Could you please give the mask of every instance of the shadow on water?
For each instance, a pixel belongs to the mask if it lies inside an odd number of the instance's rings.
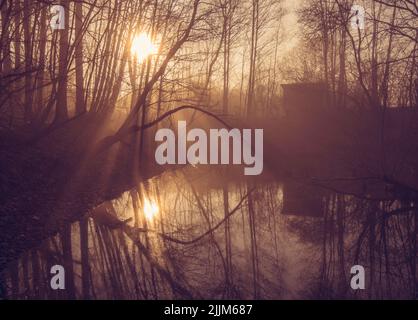
[[[347,298],[354,299],[381,298],[414,298],[417,294],[417,236],[418,216],[415,210],[402,210],[416,205],[395,200],[381,201],[360,198],[333,192],[310,184],[305,181],[285,180],[279,181],[265,177],[255,180],[230,179],[228,169],[205,170],[191,167],[164,174],[93,210],[83,222],[72,224],[70,242],[61,233],[45,241],[41,246],[26,253],[17,261],[11,264],[3,277],[7,298],[48,298],[55,299],[78,298],[160,299],[165,298],[318,299]],[[51,290],[49,283],[51,277],[50,267],[59,263],[66,267],[66,290]],[[351,267],[358,264],[364,266],[366,273],[366,290],[354,290],[350,287]]]

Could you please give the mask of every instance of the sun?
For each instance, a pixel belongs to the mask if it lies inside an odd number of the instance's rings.
[[[152,221],[159,211],[159,209],[156,203],[147,199],[144,199],[144,214],[145,218],[149,221]]]
[[[136,56],[138,62],[142,62],[144,60],[149,56],[157,53],[158,49],[157,47],[152,41],[150,37],[147,33],[141,33],[133,37],[131,48],[131,53]]]

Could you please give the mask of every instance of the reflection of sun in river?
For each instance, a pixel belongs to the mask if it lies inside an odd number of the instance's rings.
[[[151,201],[148,199],[144,199],[144,214],[145,218],[149,221],[152,221],[159,211],[158,205],[154,202],[151,199]]]
[[[137,57],[139,63],[140,62],[141,62],[149,56],[153,54],[156,54],[158,50],[157,46],[153,43],[150,37],[147,33],[140,33],[133,38],[131,48],[131,53]]]

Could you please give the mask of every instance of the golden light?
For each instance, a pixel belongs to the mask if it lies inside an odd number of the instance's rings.
[[[150,37],[147,33],[140,33],[133,38],[131,48],[131,53],[137,57],[138,61],[138,62],[142,62],[144,60],[149,56],[158,52],[158,48],[157,47],[152,41]]]
[[[144,213],[145,217],[148,221],[152,221],[154,217],[158,214],[159,210],[159,209],[156,203],[147,199],[144,199]]]

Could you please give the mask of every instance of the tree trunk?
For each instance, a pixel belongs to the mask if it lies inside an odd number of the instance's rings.
[[[78,115],[86,112],[86,107],[84,101],[84,94],[83,58],[83,33],[82,29],[83,19],[83,13],[82,2],[77,1],[74,5],[75,7],[75,62],[76,84],[76,114]]]
[[[68,0],[63,0],[59,3],[64,7],[65,11],[64,17],[65,17],[64,29],[56,31],[60,33],[59,48],[58,86],[57,92],[56,111],[55,118],[55,122],[62,122],[68,119],[67,92],[68,80],[67,63],[68,65],[69,37],[69,9]]]

